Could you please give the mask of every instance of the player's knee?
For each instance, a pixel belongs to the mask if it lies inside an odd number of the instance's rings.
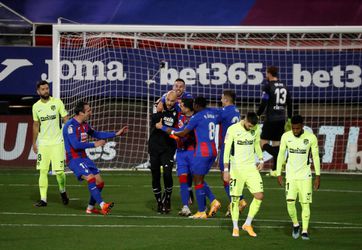
[[[85,178],[88,183],[95,183],[96,181],[96,179],[94,175],[92,174],[89,175],[85,177]]]
[[[105,184],[104,185],[104,181],[101,182],[97,184],[96,185],[98,189],[103,189]]]
[[[63,175],[64,174],[64,170],[56,170],[55,173],[57,175]]]
[[[45,176],[43,175],[47,176],[48,174],[48,170],[46,169],[40,169],[39,172],[39,174]]]
[[[261,191],[260,193],[256,193],[254,194],[254,198],[258,200],[263,200],[264,199],[264,195]]]
[[[185,183],[189,182],[188,181],[188,175],[186,174],[181,174],[179,177],[179,182],[180,184]]]

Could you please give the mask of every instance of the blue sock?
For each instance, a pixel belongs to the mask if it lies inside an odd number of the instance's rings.
[[[198,184],[200,185],[196,185],[195,188],[196,199],[198,204],[198,211],[200,212],[204,212],[205,210],[206,205],[205,202],[205,191],[204,184]]]
[[[96,200],[94,199],[92,195],[90,196],[89,205],[95,206],[94,205],[96,204]],[[104,184],[104,182],[103,182],[98,185],[96,185],[100,193],[102,191]]]
[[[180,192],[182,204],[187,206],[188,204],[189,197],[190,195],[189,196],[188,184],[186,183],[180,183]]]
[[[208,185],[207,182],[204,181],[204,188],[206,197],[208,198],[211,203],[215,198],[215,196]]]
[[[101,194],[96,185],[95,180],[94,181],[90,180],[89,182],[88,180],[88,188],[91,195],[95,201],[99,204],[104,201],[103,200],[103,198],[102,200]]]

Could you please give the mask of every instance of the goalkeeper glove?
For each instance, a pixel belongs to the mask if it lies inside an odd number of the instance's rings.
[[[292,119],[288,118],[287,123],[286,121],[284,128],[286,133],[287,132],[291,130],[291,120]]]

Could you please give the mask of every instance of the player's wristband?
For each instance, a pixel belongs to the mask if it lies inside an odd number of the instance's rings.
[[[264,162],[265,161],[261,159],[260,161],[259,159],[259,164],[263,164]]]
[[[174,135],[175,131],[173,130],[172,129],[170,134],[173,135]]]
[[[224,172],[229,172],[229,169],[228,168],[224,168]]]

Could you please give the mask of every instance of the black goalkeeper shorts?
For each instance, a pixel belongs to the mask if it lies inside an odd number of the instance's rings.
[[[284,132],[285,121],[283,120],[279,121],[265,121],[262,128],[261,139],[275,141],[280,141],[282,136]]]

